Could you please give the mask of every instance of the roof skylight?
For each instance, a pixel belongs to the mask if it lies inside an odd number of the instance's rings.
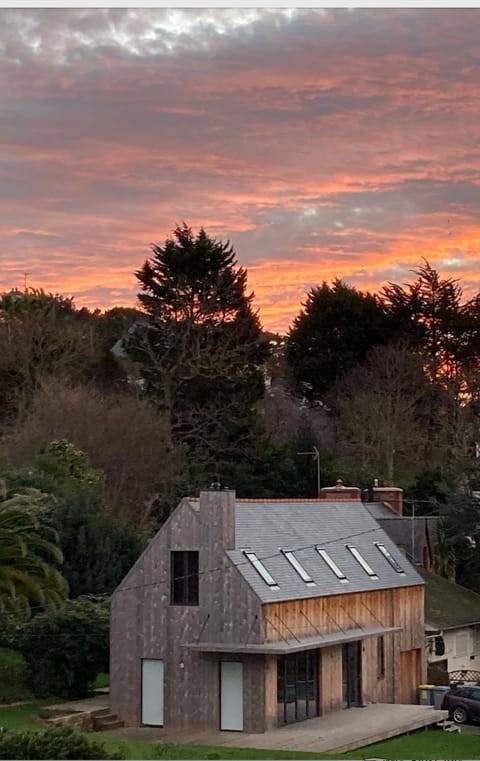
[[[345,574],[341,570],[325,549],[321,548],[320,544],[314,547],[320,556],[336,576],[338,579],[344,583],[347,582],[348,584],[348,580]]]
[[[374,543],[378,549],[386,559],[395,571],[400,574],[404,574],[405,572],[398,562],[394,558],[384,544],[377,542]]]
[[[281,550],[282,553],[305,583],[310,586],[314,586],[315,583],[311,577],[298,560],[291,550]]]
[[[280,589],[277,583],[254,552],[245,550],[244,549],[243,553],[267,585],[273,589]]]
[[[357,561],[363,569],[370,577],[375,579],[378,578],[376,573],[367,562],[363,557],[359,551],[355,546],[349,545],[347,543],[346,547]]]

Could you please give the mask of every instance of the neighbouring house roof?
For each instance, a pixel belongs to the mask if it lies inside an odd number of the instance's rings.
[[[278,655],[288,654],[311,649],[317,649],[334,645],[361,640],[401,631],[401,627],[379,627],[357,627],[343,631],[316,635],[308,637],[294,638],[272,642],[258,643],[240,643],[198,642],[185,645],[188,649],[204,652],[255,653]]]
[[[412,559],[419,564],[423,563],[422,550],[426,537],[432,552],[436,543],[438,516],[417,516],[413,518],[408,516],[399,516],[393,512],[389,506],[380,502],[364,503],[367,509],[398,547],[402,549]]]
[[[470,590],[452,582],[438,575],[420,569],[419,572],[425,582],[425,621],[426,625],[438,630],[452,629],[475,624],[480,624],[480,595]]]
[[[423,580],[360,501],[294,500],[237,500],[235,504],[235,549],[225,551],[229,558],[263,603],[377,590],[423,584]],[[267,584],[244,554],[245,549],[254,552],[274,581],[276,586]],[[313,582],[306,583],[280,550],[291,550]],[[330,557],[347,578],[346,582],[339,579],[315,549],[316,545],[325,549]],[[346,546],[353,545],[375,573],[376,577],[369,576]],[[382,543],[401,568],[403,573],[397,572],[379,550],[375,542]],[[189,500],[195,510],[196,505]]]

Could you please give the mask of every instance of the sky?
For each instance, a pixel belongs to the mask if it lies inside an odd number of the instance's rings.
[[[27,285],[74,297],[77,306],[108,308],[115,305],[135,305],[138,288],[134,274],[150,254],[150,244],[164,242],[177,223],[184,221],[196,231],[202,226],[213,237],[230,240],[247,275],[264,328],[286,332],[312,287],[337,277],[363,290],[377,291],[388,282],[411,282],[424,257],[445,277],[460,278],[466,297],[480,290],[480,9],[124,9],[0,9],[0,290]]]

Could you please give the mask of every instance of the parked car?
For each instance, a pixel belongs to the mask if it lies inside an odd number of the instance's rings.
[[[450,719],[451,717],[457,724],[463,724],[470,721],[475,722],[480,722],[480,686],[474,686],[460,685],[451,688],[444,696],[441,706],[442,710],[448,710]]]

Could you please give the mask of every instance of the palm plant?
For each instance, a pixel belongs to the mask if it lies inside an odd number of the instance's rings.
[[[0,612],[27,612],[31,606],[60,605],[67,595],[68,589],[66,582],[55,566],[63,561],[62,553],[58,545],[58,537],[54,528],[48,524],[49,502],[50,497],[37,489],[25,488],[21,492],[9,493],[4,481],[0,480]]]

